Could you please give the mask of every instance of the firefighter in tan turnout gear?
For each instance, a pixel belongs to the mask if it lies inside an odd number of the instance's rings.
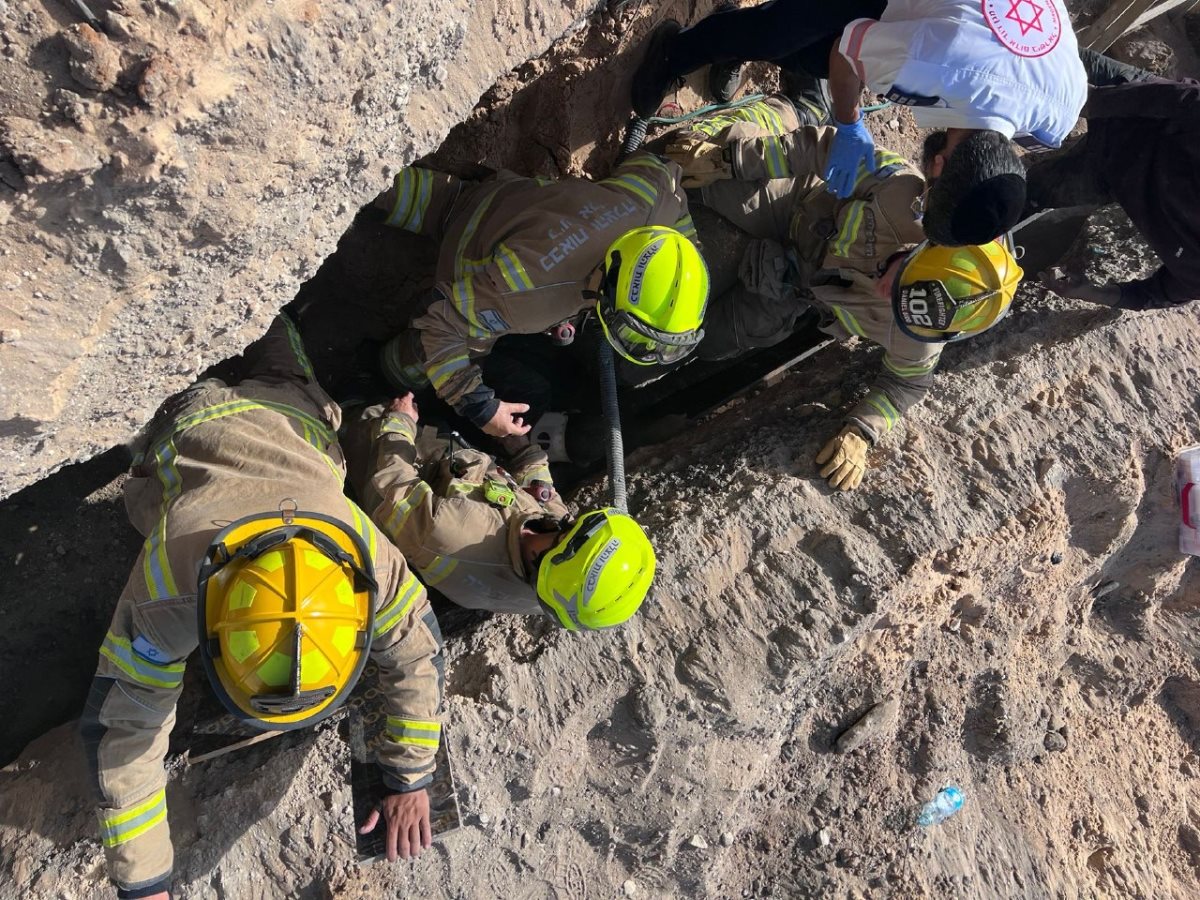
[[[596,309],[607,338],[618,354],[633,364],[671,363],[684,357],[698,344],[708,291],[708,273],[697,249],[678,166],[648,153],[636,153],[604,180],[523,178],[503,171],[477,183],[418,167],[403,168],[393,186],[374,201],[390,225],[430,237],[440,244],[435,284],[422,314],[382,349],[381,365],[393,388],[418,391],[431,383],[440,398],[484,432],[499,438],[527,434],[531,425],[523,420],[530,407],[518,397],[500,395],[485,383],[480,363],[503,335],[562,331],[585,310]]]
[[[874,173],[861,166],[852,194],[842,200],[827,191],[822,176],[836,129],[804,124],[824,102],[820,90],[807,90],[799,106],[779,95],[720,112],[671,137],[665,154],[683,166],[687,188],[699,188],[703,203],[753,238],[743,257],[737,286],[712,301],[705,338],[697,353],[703,358],[724,358],[753,347],[770,346],[786,337],[809,305],[821,312],[821,330],[837,339],[864,338],[884,347],[881,369],[865,397],[847,412],[842,430],[825,445],[815,460],[834,488],[853,489],[863,480],[867,453],[929,389],[945,342],[983,332],[1005,314],[1022,273],[1005,244],[996,241],[983,247],[945,248],[926,244],[920,221],[927,184],[919,171],[897,154],[876,148]],[[927,314],[929,304],[936,306],[937,316]]]
[[[121,897],[165,897],[170,889],[173,857],[166,806],[164,760],[188,656],[198,648],[213,689],[234,715],[265,730],[300,728],[326,717],[346,699],[369,654],[379,667],[389,738],[379,760],[388,794],[365,825],[374,828],[382,813],[388,825],[388,858],[418,853],[431,842],[426,786],[433,776],[442,692],[442,640],[424,588],[392,544],[343,493],[345,465],[336,435],[341,411],[317,384],[295,328],[282,318],[246,354],[251,377],[232,387],[216,379],[204,380],[166,403],[150,428],[124,493],[130,519],[147,540],[118,602],[80,724],[99,799],[99,825],[110,873]]]
[[[347,444],[356,491],[380,528],[389,535],[426,583],[460,606],[497,612],[548,616],[565,630],[592,630],[620,625],[637,611],[652,584],[656,563],[654,551],[638,523],[613,509],[596,509],[573,520],[554,487],[545,452],[533,444],[511,460],[508,472],[491,456],[461,444],[455,436],[439,437],[431,426],[418,431],[419,411],[412,394],[363,410]]]

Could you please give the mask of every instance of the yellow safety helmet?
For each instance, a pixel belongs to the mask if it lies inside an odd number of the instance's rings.
[[[645,533],[634,519],[612,508],[603,508],[584,513],[538,564],[536,590],[541,606],[568,630],[596,630],[616,626],[628,620],[640,607],[652,584],[656,566],[656,555]]]
[[[198,622],[201,656],[211,684],[221,701],[233,714],[265,730],[289,730],[310,725],[328,716],[344,701],[359,678],[367,658],[372,632],[377,588],[370,556],[359,537],[340,523],[317,513],[290,512],[250,515],[224,528],[210,545],[198,576]]]
[[[905,334],[919,341],[933,343],[961,340],[988,330],[1006,315],[1024,272],[1017,262],[1010,236],[1006,235],[1003,239],[980,245],[952,247],[932,244],[926,241],[913,250],[901,264],[892,285],[892,305],[897,324]]]
[[[703,337],[702,326],[709,292],[709,274],[705,263],[694,244],[680,232],[665,226],[644,226],[626,232],[609,247],[605,257],[603,286],[598,305],[598,315],[605,335],[619,355],[638,365],[666,364],[681,360],[694,350]]]

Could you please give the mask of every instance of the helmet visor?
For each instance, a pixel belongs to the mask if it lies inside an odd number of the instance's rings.
[[[611,299],[607,296],[601,299],[601,317],[605,324],[608,337],[620,353],[636,363],[645,365],[674,363],[686,358],[703,339],[704,331],[700,329],[682,334],[660,331],[624,310],[617,310]]]

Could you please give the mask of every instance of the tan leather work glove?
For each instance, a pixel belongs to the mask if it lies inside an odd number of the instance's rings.
[[[823,467],[820,471],[821,477],[828,479],[832,488],[843,490],[852,490],[860,484],[865,473],[867,452],[870,445],[858,427],[849,424],[825,445],[816,457],[816,464]]]
[[[680,166],[684,174],[682,185],[686,188],[698,188],[706,186],[718,180],[733,178],[732,164],[726,156],[726,147],[712,142],[701,135],[690,135],[669,143],[664,152],[665,156]]]

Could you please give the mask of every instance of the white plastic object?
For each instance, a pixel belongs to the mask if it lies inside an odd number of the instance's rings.
[[[1182,553],[1200,556],[1200,445],[1194,445],[1181,451],[1177,459],[1176,480],[1176,495],[1180,505],[1179,548]]]
[[[925,804],[918,816],[917,823],[922,827],[928,827],[932,825],[939,824],[952,816],[962,808],[964,801],[964,797],[960,789],[952,785],[944,787],[930,802]]]

